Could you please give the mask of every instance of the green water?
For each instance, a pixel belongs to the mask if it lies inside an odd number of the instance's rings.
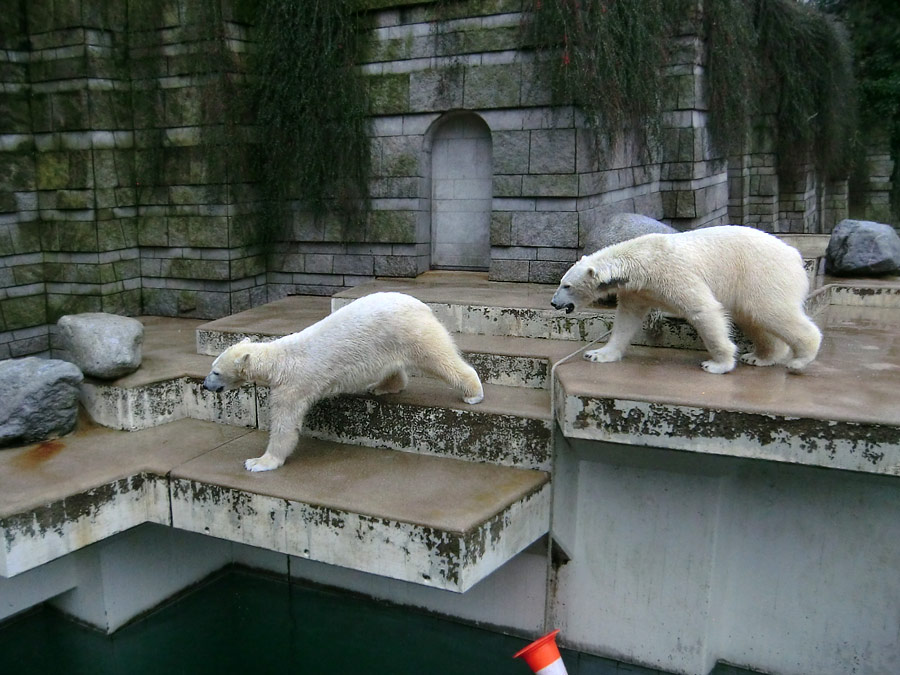
[[[293,584],[234,570],[110,637],[83,627],[50,610],[42,610],[0,625],[0,672],[4,675],[66,674],[105,675],[254,674],[269,673],[400,675],[411,674],[451,675],[455,674],[530,675],[526,664],[510,657],[528,641],[352,596]],[[626,672],[623,664],[571,652],[563,653],[570,675],[603,675]],[[654,672],[641,669],[626,671],[641,675]]]

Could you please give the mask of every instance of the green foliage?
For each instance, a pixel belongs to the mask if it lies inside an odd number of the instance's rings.
[[[775,115],[776,146],[781,170],[787,174],[811,162],[818,170],[831,177],[847,174],[856,127],[855,86],[847,37],[838,25],[811,5],[793,0],[717,0],[707,4],[706,25],[708,52],[710,127],[715,145],[725,153],[741,152],[754,115],[761,113]]]
[[[743,150],[752,122],[761,111],[776,115],[777,151],[785,173],[810,162],[830,176],[847,171],[850,143],[855,130],[854,83],[847,41],[838,26],[810,4],[794,0],[710,0],[703,3],[707,48],[709,123],[713,144],[725,155]],[[658,138],[666,96],[667,79],[665,73],[674,30],[691,16],[691,3],[662,0],[642,0],[585,2],[577,0],[531,0],[525,42],[537,50],[553,88],[556,103],[573,103],[583,110],[592,129],[609,141],[626,129],[634,129],[645,146]]]
[[[870,142],[885,133],[890,140],[891,154],[895,164],[893,177],[892,208],[895,220],[900,218],[900,7],[895,0],[817,0],[823,10],[838,17],[848,27],[853,52],[856,77],[859,84],[860,119],[863,144]]]
[[[672,29],[684,16],[684,4],[667,0],[606,0],[597,2],[570,0],[531,0],[525,35],[525,43],[535,48],[551,83],[555,102],[575,104],[582,110],[598,140],[609,144],[626,129],[636,132],[644,149],[659,138],[664,81],[663,68],[666,63]]]
[[[759,32],[761,65],[764,70],[763,86],[775,94],[779,160],[788,168],[800,166],[807,157],[813,161],[817,169],[830,177],[845,176],[849,170],[850,144],[856,129],[855,84],[852,69],[852,60],[847,39],[836,23],[810,5],[790,0],[757,0],[757,27]]]
[[[256,54],[252,67],[254,78],[252,97],[259,134],[258,170],[266,203],[284,215],[283,206],[296,198],[319,217],[334,207],[344,213],[351,222],[359,222],[365,212],[369,170],[369,145],[367,133],[368,97],[360,74],[356,68],[363,46],[356,0],[263,0],[260,7]]]
[[[708,122],[713,145],[723,154],[736,154],[744,151],[751,119],[759,112],[758,96],[750,94],[760,91],[761,70],[756,57],[759,39],[755,25],[753,3],[746,0],[715,0],[705,5],[705,15],[707,42],[707,70],[709,117]]]

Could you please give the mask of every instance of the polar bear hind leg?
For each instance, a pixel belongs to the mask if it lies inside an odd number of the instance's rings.
[[[378,395],[400,393],[407,387],[408,379],[406,371],[402,368],[398,368],[388,372],[382,379],[370,388],[371,394]]]
[[[803,370],[808,364],[814,360],[821,345],[822,335],[819,329],[799,308],[793,315],[785,316],[777,326],[773,325],[770,329],[787,343],[793,353],[793,357],[785,362],[788,369],[797,372]]]
[[[737,320],[739,327],[752,342],[754,347],[753,351],[741,355],[740,359],[743,363],[761,367],[770,366],[785,362],[790,355],[790,350],[787,344],[770,331],[750,321]]]
[[[463,360],[451,338],[437,319],[433,319],[436,325],[423,326],[419,337],[421,342],[419,348],[415,350],[416,356],[413,365],[418,369],[443,381],[461,393],[465,402],[469,404],[476,404],[482,401],[484,397],[483,387],[480,379],[475,370]]]

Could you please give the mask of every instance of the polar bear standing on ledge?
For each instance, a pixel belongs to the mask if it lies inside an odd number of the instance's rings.
[[[551,302],[555,308],[570,311],[587,305],[615,289],[619,299],[612,333],[605,347],[585,352],[585,358],[598,362],[609,362],[621,359],[650,309],[656,306],[686,319],[695,327],[712,358],[701,365],[707,372],[719,374],[734,370],[736,347],[729,337],[731,318],[754,344],[754,352],[742,355],[742,362],[763,367],[783,362],[790,370],[799,371],[816,357],[821,341],[821,332],[803,311],[809,284],[799,252],[773,236],[747,226],[717,226],[678,234],[650,234],[608,247],[582,259],[566,272]]]
[[[425,304],[407,294],[381,292],[362,297],[302,331],[267,343],[252,343],[247,340],[226,349],[215,360],[203,384],[207,390],[218,392],[236,387],[245,381],[270,386],[271,429],[266,452],[260,457],[246,460],[245,465],[249,471],[265,471],[280,468],[297,443],[304,415],[314,402],[328,396],[370,390],[373,394],[398,393],[407,386],[407,369],[416,369],[439,378],[461,392],[466,403],[475,404],[483,400],[483,386],[474,369],[462,359],[450,335]]]

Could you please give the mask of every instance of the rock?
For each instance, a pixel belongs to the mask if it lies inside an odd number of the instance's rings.
[[[831,235],[826,253],[826,272],[830,274],[849,276],[875,276],[900,272],[900,237],[890,225],[876,222],[845,219],[836,226]]]
[[[60,436],[73,430],[77,419],[78,401],[78,385],[83,381],[83,375],[76,365],[65,361],[29,357],[0,361],[0,447],[26,444]]]
[[[104,313],[84,313],[62,316],[57,323],[63,342],[63,346],[72,360],[82,371],[85,375],[105,379],[113,379],[135,371],[141,365],[143,336],[143,325],[137,319]]]
[[[634,213],[617,213],[600,219],[596,225],[586,236],[583,253],[589,255],[605,247],[625,241],[648,233],[659,233],[670,234],[678,231],[673,228],[649,217]]]

